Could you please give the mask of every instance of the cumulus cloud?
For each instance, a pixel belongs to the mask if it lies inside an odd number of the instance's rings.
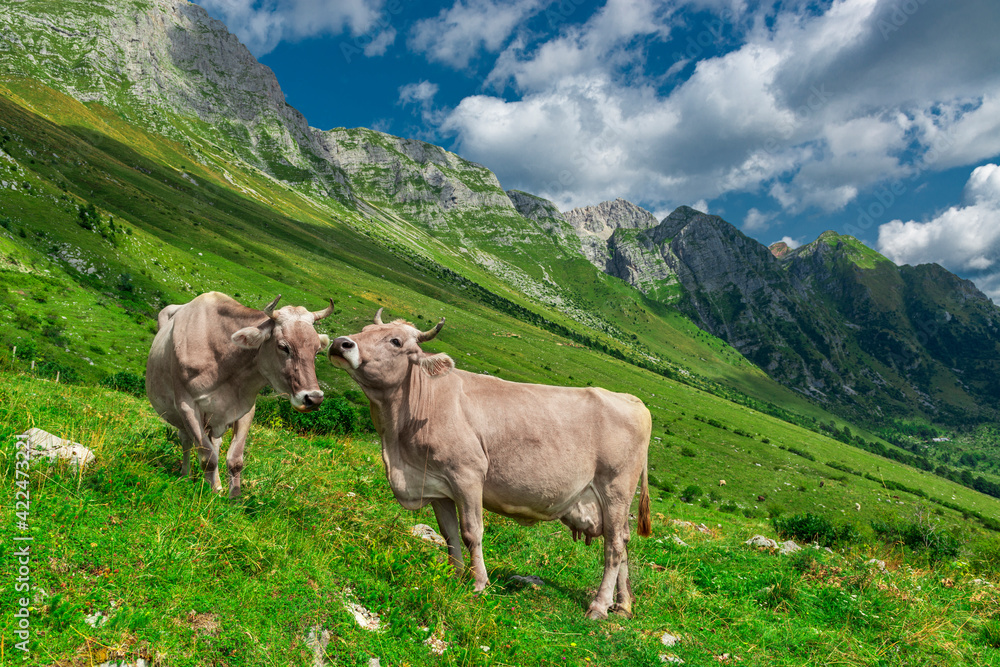
[[[612,0],[583,24],[567,25],[546,41],[534,44],[528,35],[514,38],[498,56],[482,94],[467,97],[441,117],[440,130],[464,156],[492,167],[506,187],[526,189],[573,207],[620,195],[655,210],[738,192],[769,194],[785,212],[840,211],[868,188],[927,169],[938,169],[990,159],[1000,150],[1000,70],[991,64],[1000,61],[1000,40],[987,36],[1000,21],[1000,3],[913,3],[915,10],[896,17],[897,0],[835,0],[822,12],[807,2],[748,10],[743,2],[699,0],[696,5],[716,11],[741,41],[718,55],[669,69],[683,79],[665,87],[662,74],[647,67],[647,52],[659,44],[671,47],[680,0]],[[678,53],[684,61],[684,39],[676,37]]]
[[[257,58],[269,53],[282,41],[297,41],[305,38],[323,35],[349,35],[351,39],[345,42],[346,48],[352,52],[363,52],[366,56],[382,55],[395,39],[396,31],[391,25],[393,12],[385,9],[385,0],[197,0],[199,4],[213,16],[223,21],[231,32],[237,35]]]
[[[750,208],[744,218],[743,227],[744,232],[752,233],[764,231],[768,229],[772,220],[776,217],[776,213],[772,212],[768,213],[763,213],[756,208]]]
[[[801,240],[794,239],[786,235],[781,238],[779,242],[783,242],[791,249],[795,249],[801,246],[802,244]]]
[[[938,263],[952,271],[960,272],[974,280],[995,302],[1000,302],[1000,166],[991,163],[976,168],[972,173],[963,191],[963,204],[949,208],[931,220],[924,222],[894,220],[879,227],[878,251],[898,264]]]
[[[541,0],[516,0],[512,2],[501,2],[493,0],[458,0],[450,8],[442,9],[437,16],[418,21],[412,28],[408,42],[411,49],[427,56],[429,60],[442,63],[458,69],[465,68],[481,50],[494,53],[501,49],[517,26],[549,3]]]

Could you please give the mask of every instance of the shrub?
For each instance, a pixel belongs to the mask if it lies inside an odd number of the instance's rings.
[[[363,432],[375,431],[366,405],[364,408],[351,403],[342,396],[328,395],[318,409],[308,413],[301,413],[295,410],[287,400],[272,396],[263,396],[258,399],[256,417],[261,423],[273,426],[287,426],[299,432],[323,435],[351,435]]]
[[[681,497],[690,500],[694,499],[702,495],[703,493],[702,489],[695,485],[689,485],[680,493]]]
[[[102,381],[103,385],[112,389],[141,397],[146,394],[144,377],[129,371],[119,371],[109,376]]]
[[[772,519],[772,524],[779,535],[787,539],[794,539],[806,542],[814,542],[822,546],[833,547],[846,545],[859,539],[859,535],[853,525],[847,524],[836,526],[824,517],[807,513],[803,515],[794,515],[786,517],[776,517]]]
[[[696,452],[691,448],[687,446],[683,446],[681,450],[681,455],[693,458],[697,456]]]
[[[871,525],[876,534],[886,541],[900,543],[915,551],[926,553],[929,558],[934,561],[956,557],[960,551],[961,543],[955,536],[941,528],[940,520],[932,521],[926,508],[919,508],[913,521],[887,520],[872,521]]]

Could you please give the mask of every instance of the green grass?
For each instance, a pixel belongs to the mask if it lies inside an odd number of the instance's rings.
[[[834,659],[846,664],[989,664],[996,601],[990,588],[971,588],[972,572],[995,580],[1000,547],[973,517],[1000,521],[1000,503],[962,486],[834,441],[815,430],[831,416],[768,378],[725,343],[698,330],[690,321],[539,236],[510,244],[495,227],[519,221],[501,216],[464,220],[484,253],[514,269],[507,278],[456,249],[456,238],[403,218],[404,210],[376,200],[363,213],[335,199],[318,199],[269,178],[209,142],[215,130],[182,118],[169,121],[190,129],[190,146],[143,132],[100,104],[85,105],[29,80],[4,79],[0,98],[5,166],[22,186],[0,192],[0,423],[6,480],[13,485],[11,436],[36,425],[96,449],[99,461],[82,476],[59,465],[32,469],[32,527],[38,548],[35,586],[48,594],[36,604],[34,663],[88,664],[117,656],[161,656],[171,664],[301,664],[312,659],[302,639],[316,625],[331,632],[330,664],[364,664],[375,655],[385,664],[659,664],[659,636],[668,629],[686,639],[672,651],[691,664],[714,664],[713,655],[738,654],[745,664],[800,664]],[[358,432],[354,438],[300,435],[307,429],[265,396],[248,447],[244,497],[234,503],[208,494],[199,481],[178,479],[180,448],[142,399],[95,387],[101,382],[136,389],[160,307],[217,288],[259,307],[281,292],[284,302],[319,307],[332,295],[338,310],[319,327],[330,334],[352,333],[369,322],[377,307],[421,325],[446,315],[448,325],[427,350],[449,352],[461,368],[518,381],[606,387],[639,395],[655,418],[650,458],[657,539],[632,541],[638,617],[598,624],[583,621],[583,611],[600,577],[601,549],[573,543],[558,524],[526,529],[493,515],[487,519],[486,554],[496,585],[486,596],[472,596],[470,581],[451,579],[437,549],[408,536],[412,523],[435,523],[428,509],[412,515],[398,507],[387,488],[377,443],[365,432],[364,404],[347,376],[320,359],[317,373],[337,412],[329,428]],[[857,526],[861,541],[846,555],[781,558],[741,546],[755,532],[775,533],[767,517],[810,513]],[[885,546],[871,524],[903,526],[917,512],[967,545],[958,560],[935,561],[901,541]],[[345,589],[390,624],[383,634],[364,632],[341,608]],[[502,583],[511,573],[540,575],[550,584],[535,590]],[[442,658],[432,657],[422,642],[432,632],[452,645]],[[890,574],[873,577],[864,562],[874,554],[892,563]],[[79,207],[92,207],[104,228],[81,227]],[[707,523],[710,535],[675,528],[673,518]],[[530,292],[547,277],[560,286],[555,296]],[[82,619],[97,610],[111,617],[94,629]],[[676,529],[693,547],[684,550],[666,539]],[[14,517],[5,515],[0,537],[9,545]],[[679,499],[689,485],[703,489],[693,504]],[[0,589],[7,609],[15,595],[9,586]],[[107,239],[111,216],[122,233]]]
[[[81,475],[64,464],[33,466],[30,472],[32,560],[32,664],[89,664],[111,659],[158,658],[172,665],[301,665],[313,659],[305,640],[312,628],[328,631],[327,664],[364,666],[374,656],[384,665],[660,664],[658,655],[671,653],[694,665],[710,665],[726,652],[748,665],[857,664],[996,665],[997,590],[972,579],[997,582],[997,561],[971,532],[958,559],[928,564],[905,549],[871,540],[834,554],[808,549],[788,557],[751,549],[741,543],[754,533],[775,534],[766,521],[654,499],[654,537],[631,540],[636,618],[589,622],[582,616],[600,576],[601,548],[573,542],[564,527],[552,522],[530,528],[487,514],[484,550],[493,585],[484,596],[473,595],[471,579],[452,578],[441,549],[408,535],[412,524],[434,523],[431,511],[406,512],[395,502],[384,476],[377,443],[370,438],[304,437],[255,425],[248,444],[243,498],[233,502],[210,493],[199,479],[179,479],[180,447],[143,401],[109,390],[58,384],[20,374],[0,373],[0,429],[5,484],[13,485],[13,434],[37,425],[93,448],[98,460]],[[344,595],[380,616],[383,632],[363,630],[344,609]],[[434,656],[423,642],[433,632],[450,645],[442,657]],[[511,574],[542,576],[545,586],[524,586],[508,581]],[[707,534],[672,524],[673,519],[709,524]],[[11,544],[13,518],[4,507],[3,541]],[[16,606],[11,585],[0,588],[5,610]],[[683,640],[668,650],[658,639],[667,631]],[[865,563],[874,556],[889,563],[884,574]],[[84,620],[97,612],[108,619],[94,628]],[[11,637],[11,615],[4,615],[4,638]],[[675,533],[691,546],[682,548],[667,538]],[[7,643],[6,657],[19,656]]]

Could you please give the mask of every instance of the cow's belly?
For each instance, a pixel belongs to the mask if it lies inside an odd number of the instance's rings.
[[[388,469],[388,475],[390,486],[397,500],[405,509],[412,510],[420,509],[433,500],[454,497],[449,483],[444,479],[432,473],[402,465]]]
[[[215,393],[202,395],[195,398],[195,403],[200,413],[204,416],[206,430],[210,437],[219,438],[237,421],[249,411],[253,404],[246,407],[232,397],[217,392]]]
[[[523,524],[528,525],[541,521],[559,520],[569,513],[580,512],[577,508],[586,505],[589,509],[583,512],[589,516],[596,512],[599,517],[599,506],[591,485],[587,483],[581,490],[580,485],[569,486],[561,493],[551,491],[542,495],[526,493],[510,493],[509,489],[499,490],[488,486],[484,490],[483,505],[485,509],[511,518]]]

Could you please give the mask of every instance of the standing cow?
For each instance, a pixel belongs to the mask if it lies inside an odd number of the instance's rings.
[[[198,296],[187,304],[166,306],[158,315],[158,331],[153,341],[147,362],[146,377],[147,395],[157,413],[177,429],[183,449],[182,476],[189,475],[192,443],[196,446],[205,478],[216,493],[222,489],[218,470],[219,448],[223,434],[232,426],[233,434],[227,457],[229,476],[229,498],[240,496],[245,440],[254,414],[256,395],[268,383],[280,394],[286,395],[296,410],[307,412],[318,408],[324,398],[315,375],[315,355],[329,344],[329,336],[316,334],[313,324],[333,312],[333,304],[320,312],[311,312],[302,307],[287,306],[275,311],[280,295],[261,311],[250,308],[219,292],[209,292]]]
[[[586,614],[593,619],[606,618],[609,608],[630,616],[632,601],[627,559],[629,509],[637,483],[642,479],[637,532],[645,537],[652,533],[646,464],[652,417],[641,401],[633,396],[597,388],[574,388],[516,383],[458,370],[449,355],[423,353],[418,344],[435,338],[445,320],[423,333],[403,319],[383,324],[380,308],[373,323],[354,335],[334,339],[327,353],[333,364],[347,371],[369,397],[373,421],[382,439],[382,454],[391,488],[402,506],[413,511],[431,502],[448,547],[449,559],[458,572],[463,568],[462,541],[470,552],[477,593],[489,583],[482,552],[483,508],[512,518],[524,525],[558,519],[571,528],[575,538],[604,536],[605,567],[602,583]]]

